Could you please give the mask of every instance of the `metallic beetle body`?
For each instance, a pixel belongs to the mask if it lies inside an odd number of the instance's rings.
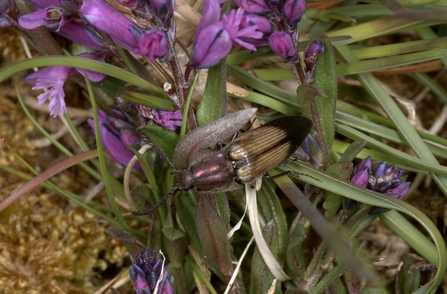
[[[233,141],[224,148],[218,151],[213,150],[217,144],[227,139],[245,125],[256,112],[256,108],[251,108],[234,113],[191,131],[177,144],[174,154],[174,166],[176,170],[173,189],[155,206],[147,210],[132,212],[136,215],[144,215],[150,213],[160,206],[171,195],[175,194],[180,190],[187,190],[194,189],[199,192],[222,192],[242,188],[241,184],[255,181],[288,158],[299,146],[304,141],[312,126],[310,119],[300,117],[288,117],[275,120],[265,124],[260,127],[245,133]]]
[[[198,191],[206,191],[210,192],[219,191],[226,191],[241,188],[240,183],[252,182],[280,164],[292,154],[299,146],[306,137],[309,132],[312,125],[310,120],[302,117],[286,117],[269,122],[256,129],[246,132],[220,151],[205,156],[191,163],[189,167],[183,169],[176,173],[175,178],[175,185],[177,189],[186,190],[194,188]]]
[[[195,187],[197,191],[223,191],[232,186],[234,177],[232,164],[227,158],[224,152],[220,151],[203,159],[202,161],[186,169],[184,169],[175,174],[175,178],[174,182],[178,189],[185,190],[191,189]]]

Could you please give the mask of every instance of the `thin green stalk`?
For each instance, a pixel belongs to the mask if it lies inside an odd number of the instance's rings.
[[[65,114],[64,116],[68,125],[70,128],[72,133],[75,137],[76,140],[79,144],[83,151],[87,151],[90,150],[90,149],[78,131],[71,118],[68,114]]]
[[[191,84],[190,89],[188,92],[185,103],[182,116],[183,118],[180,132],[180,136],[183,137],[185,136],[186,132],[186,124],[188,115],[188,111],[191,103],[192,97],[192,95],[194,91],[196,82],[197,82],[200,72],[200,70],[198,70],[194,78],[192,85]]]
[[[63,145],[51,136],[35,119],[31,114],[28,109],[25,105],[21,96],[16,88],[17,98],[22,108],[26,115],[42,135],[49,139],[52,144],[61,152],[68,157],[72,157],[74,154],[70,151]],[[96,180],[101,181],[102,179],[101,175],[84,163],[80,163],[79,166],[84,170]]]
[[[106,165],[105,158],[102,146],[102,142],[100,134],[98,115],[97,111],[98,109],[97,103],[93,93],[92,86],[89,80],[86,77],[85,79],[88,91],[92,105],[95,124],[95,128],[96,140],[98,148],[98,155],[101,169],[103,172],[103,179],[107,193],[110,205],[115,216],[120,226],[125,230],[137,236],[146,237],[143,233],[130,227],[126,222],[123,217],[116,202],[112,185],[109,176],[108,170]]]

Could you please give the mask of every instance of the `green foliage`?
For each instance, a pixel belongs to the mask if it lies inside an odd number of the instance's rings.
[[[313,38],[322,41],[324,52],[318,55],[315,73],[311,82],[300,81],[287,90],[276,81],[297,80],[296,67],[302,66],[301,61],[290,62],[287,67],[276,65],[281,60],[262,62],[275,55],[268,47],[259,48],[256,53],[235,50],[223,61],[209,70],[203,96],[199,103],[193,102],[195,112],[183,117],[183,129],[188,131],[182,141],[178,131],[170,131],[152,123],[137,128],[144,145],[152,144],[152,149],[143,154],[130,147],[142,168],[131,175],[137,184],[127,191],[123,180],[111,172],[101,137],[97,108],[106,108],[110,114],[116,97],[148,107],[165,110],[190,109],[185,95],[193,93],[191,81],[173,83],[175,94],[169,93],[136,58],[122,48],[115,63],[105,63],[69,56],[52,56],[38,57],[11,64],[0,69],[0,83],[16,74],[34,67],[69,66],[107,74],[109,78],[93,85],[87,80],[81,82],[92,105],[99,159],[91,160],[90,164],[76,162],[82,172],[88,174],[92,184],[105,183],[108,205],[98,198],[85,203],[83,196],[61,188],[46,178],[42,179],[35,168],[21,159],[36,179],[1,162],[0,169],[51,191],[55,191],[108,224],[133,235],[115,234],[114,238],[129,243],[127,247],[145,246],[164,252],[178,293],[205,291],[220,293],[231,283],[241,293],[292,293],[383,293],[397,289],[402,293],[435,293],[440,286],[447,266],[447,254],[444,239],[433,221],[437,216],[417,208],[431,199],[405,201],[356,186],[350,180],[356,160],[370,156],[377,160],[386,160],[409,173],[418,173],[431,177],[430,194],[447,196],[447,167],[439,163],[447,159],[445,131],[434,135],[415,125],[420,117],[425,128],[434,123],[434,117],[447,101],[447,92],[442,79],[419,66],[436,60],[437,71],[447,65],[447,38],[441,34],[446,29],[439,19],[447,10],[444,1],[407,1],[370,1],[366,4],[355,1],[345,1],[320,9],[316,0],[307,10],[298,26],[302,38],[297,47],[302,52]],[[248,120],[245,116],[222,126],[216,123],[204,134],[194,134],[193,127],[206,125],[224,117],[230,103],[232,110],[246,104],[258,108],[258,117],[262,122],[281,116],[302,115],[312,120],[315,162],[298,160],[276,168],[269,175],[280,177],[263,181],[261,190],[257,192],[258,216],[264,238],[275,261],[268,260],[259,245],[248,247],[255,228],[253,219],[242,218],[247,200],[240,191],[172,191],[175,169],[188,168],[192,161],[199,162],[216,151],[217,146],[244,126]],[[402,265],[393,282],[380,283],[379,272],[370,259],[362,232],[379,223],[401,239],[420,257],[402,256]],[[429,89],[431,102],[421,105],[393,93],[398,91],[401,81]],[[28,109],[21,95],[16,95],[26,114],[39,130],[64,156],[75,156],[64,144],[51,136]],[[67,116],[67,124],[84,152],[91,141]],[[133,208],[147,211],[171,191],[173,195],[155,211],[146,216],[129,215]],[[228,98],[226,85],[229,80],[246,90],[247,95]],[[278,266],[289,279],[273,281],[277,278],[271,269]],[[379,215],[370,214],[374,206],[390,210]],[[241,229],[227,236],[241,219]],[[358,204],[346,209],[346,198]],[[62,172],[69,164],[64,162],[56,169]],[[368,280],[368,286],[360,289],[361,279]],[[383,76],[392,69],[402,74]],[[400,42],[402,35],[411,40]],[[250,64],[250,71],[240,65]],[[164,75],[165,80],[178,78]],[[16,157],[19,153],[8,147]],[[220,141],[222,132],[228,135]]]

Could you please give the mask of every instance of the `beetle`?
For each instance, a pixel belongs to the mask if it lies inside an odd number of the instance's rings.
[[[175,172],[174,185],[170,193],[163,198],[156,206],[147,211],[132,212],[138,215],[146,214],[157,208],[171,195],[181,190],[187,190],[194,189],[199,192],[222,192],[242,188],[242,183],[252,183],[280,164],[290,156],[301,144],[307,136],[312,126],[311,120],[297,116],[280,118],[269,122],[255,129],[246,132],[221,149],[216,151],[215,146],[226,139],[242,127],[255,113],[257,109],[250,109],[235,113],[198,128],[187,135],[178,143],[174,155],[174,164]]]

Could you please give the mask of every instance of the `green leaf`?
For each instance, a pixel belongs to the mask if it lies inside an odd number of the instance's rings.
[[[331,148],[333,143],[335,131],[335,110],[337,95],[337,73],[335,67],[335,57],[333,48],[327,38],[320,40],[324,47],[324,53],[318,56],[316,64],[316,70],[313,85],[314,87],[326,95],[327,99],[315,99],[315,104],[320,126],[326,143],[327,148]]]
[[[116,96],[134,103],[148,107],[152,108],[159,109],[174,111],[175,109],[171,101],[165,98],[162,98],[151,95],[135,92],[126,91],[124,92],[125,91],[116,93]]]
[[[262,187],[257,196],[258,208],[259,212],[263,215],[264,219],[269,220],[273,219],[276,224],[277,235],[276,240],[278,248],[279,253],[285,252],[287,246],[286,242],[288,237],[287,235],[288,229],[286,220],[286,216],[284,210],[281,205],[279,198],[275,190],[276,186],[271,180],[267,179],[263,179]],[[281,261],[286,257],[282,254],[279,259]]]
[[[195,209],[195,204],[191,197],[188,196],[189,193],[181,192],[175,198],[175,206],[177,209],[177,214],[186,234],[187,234],[190,241],[197,252],[201,255],[203,255],[203,249],[196,226],[194,217]]]
[[[323,206],[325,210],[325,217],[330,220],[337,214],[339,210],[342,203],[342,199],[343,199],[340,195],[326,191],[325,192],[325,200]],[[349,181],[352,172],[353,166],[353,162],[345,162],[341,161],[332,165],[327,168],[326,172],[342,180]]]
[[[175,132],[169,131],[160,126],[152,125],[147,125],[139,128],[147,137],[166,157],[171,163],[173,162],[175,146],[179,143],[180,138]]]
[[[203,248],[203,253],[210,268],[225,281],[228,282],[233,272],[231,256],[231,246],[227,237],[227,225],[223,221],[218,210],[215,195],[211,193],[201,193],[197,201],[195,215],[195,220],[196,226]]]
[[[257,247],[253,255],[251,266],[250,285],[250,293],[267,293],[274,279],[274,277],[271,273],[269,269],[266,265],[263,258]],[[274,220],[270,220],[263,229],[263,236],[268,246],[276,258],[279,254],[278,234],[277,226]],[[280,289],[280,283],[277,284],[277,289]]]
[[[393,68],[432,60],[447,56],[447,52],[446,52],[444,47],[440,48],[419,52],[396,56],[385,57],[371,60],[354,62],[347,63],[343,64],[339,64],[337,67],[338,73],[341,75],[346,75],[369,72],[382,69]],[[447,45],[447,39],[445,45]]]
[[[137,209],[141,210],[145,210],[150,209],[151,205],[156,202],[156,201],[150,188],[146,186],[142,185],[144,186],[139,186],[131,190],[131,197],[137,208]]]
[[[310,177],[301,177],[301,180],[323,189],[328,190],[360,202],[374,206],[391,209],[392,211],[387,212],[380,215],[381,221],[387,221],[388,226],[394,225],[390,228],[415,250],[430,262],[439,266],[434,279],[418,290],[418,294],[424,291],[434,291],[442,280],[443,275],[447,266],[447,256],[446,247],[443,238],[434,224],[426,215],[414,207],[404,202],[376,192],[360,188],[349,182],[341,181],[318,170],[291,162],[289,165],[294,171],[307,174]],[[413,226],[400,214],[393,210],[404,212],[423,226],[433,240],[435,245],[417,229]]]
[[[208,71],[208,75],[206,84],[203,96],[198,106],[196,114],[198,126],[202,126],[218,119],[225,116],[227,107],[226,78],[226,74],[225,70],[226,66],[224,62],[220,62],[218,65],[211,67]]]
[[[294,230],[289,232],[289,238],[287,243],[286,254],[287,258],[285,260],[288,270],[289,274],[293,276],[302,276],[303,272],[306,267],[305,258],[303,251],[302,245],[304,239],[306,235],[306,229],[302,224],[298,224]]]
[[[363,149],[365,146],[367,142],[364,140],[356,140],[348,146],[348,147],[345,151],[340,158],[340,162],[352,162],[356,157]]]
[[[47,56],[45,57],[37,57],[18,62],[4,67],[0,71],[0,83],[14,74],[19,72],[37,67],[60,66],[65,66],[90,70],[108,75],[129,83],[158,95],[164,95],[164,92],[158,87],[148,82],[144,79],[129,72],[121,68],[102,62],[79,57],[57,56]]]
[[[183,231],[173,228],[163,228],[162,231],[165,237],[171,242],[173,242],[177,240],[185,237],[185,235],[183,232]]]

